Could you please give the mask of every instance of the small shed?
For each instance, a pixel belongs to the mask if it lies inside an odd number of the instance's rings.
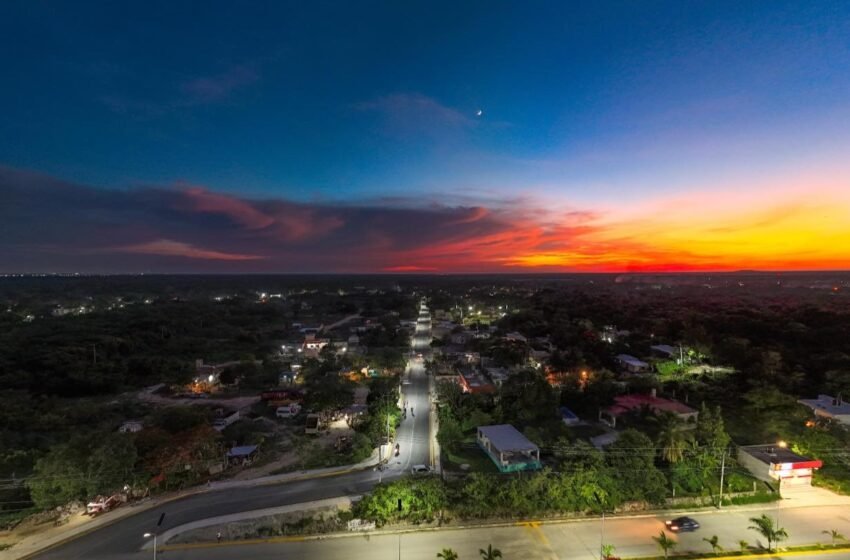
[[[235,466],[246,466],[251,464],[255,460],[258,455],[259,446],[255,445],[249,445],[247,446],[237,446],[230,449],[227,453],[227,458],[228,464]]]
[[[627,371],[631,373],[642,373],[648,371],[649,367],[649,364],[633,356],[626,354],[619,354],[616,358],[617,362]]]
[[[140,420],[126,420],[117,430],[122,433],[135,433],[141,431],[144,427],[144,423]]]

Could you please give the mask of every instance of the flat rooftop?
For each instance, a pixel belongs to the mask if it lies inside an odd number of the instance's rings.
[[[625,354],[621,354],[616,357],[620,362],[625,363],[634,367],[647,367],[649,364],[633,356]]]
[[[477,430],[486,437],[494,447],[503,452],[526,452],[530,450],[537,450],[538,446],[526,438],[524,435],[511,425],[506,424],[502,425],[481,426]]]
[[[813,409],[818,410],[833,416],[842,415],[850,415],[850,402],[844,401],[841,397],[836,398],[829,395],[820,394],[817,399],[801,399],[797,402],[806,405]]]
[[[743,446],[738,448],[747,453],[758,460],[766,464],[799,463],[805,463],[812,462],[813,459],[799,455],[786,447],[781,447],[775,444],[763,444],[759,445]]]

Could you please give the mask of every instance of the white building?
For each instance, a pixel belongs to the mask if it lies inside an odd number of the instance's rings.
[[[844,425],[850,425],[850,402],[844,402],[840,394],[837,398],[825,394],[821,394],[815,399],[801,399],[797,401],[811,408],[816,416],[833,420]]]

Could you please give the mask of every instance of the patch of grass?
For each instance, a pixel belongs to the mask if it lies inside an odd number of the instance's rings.
[[[597,425],[588,424],[586,425],[571,426],[569,429],[573,436],[578,439],[590,440],[592,438],[606,433],[605,429],[602,428]]]
[[[0,529],[5,529],[13,527],[25,518],[32,514],[36,513],[41,510],[32,506],[31,508],[23,509],[19,511],[9,512],[0,512]]]
[[[840,466],[835,466],[827,465],[818,471],[817,476],[813,478],[813,485],[822,487],[839,494],[846,495],[850,495],[850,471]]]
[[[454,471],[469,472],[498,473],[499,471],[488,456],[480,449],[477,447],[462,447],[454,451],[443,450],[443,458],[445,467]],[[460,466],[467,463],[470,467],[467,471],[462,471]]]
[[[778,493],[759,493],[751,496],[738,496],[730,499],[724,497],[723,501],[724,505],[744,505],[766,503],[782,500]]]
[[[766,549],[750,549],[744,552],[736,551],[724,551],[718,555],[712,552],[694,553],[670,554],[670,558],[675,558],[678,560],[693,560],[713,558],[740,557],[757,557],[774,558],[781,555],[781,553],[794,552],[822,551],[827,550],[846,550],[850,549],[850,543],[833,545],[818,544],[784,547],[780,547],[781,552],[774,551],[769,553]],[[645,557],[629,557],[629,560],[663,560],[664,556],[647,556]]]

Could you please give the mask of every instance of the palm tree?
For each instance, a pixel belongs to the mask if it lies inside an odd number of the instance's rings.
[[[450,548],[444,548],[441,552],[437,553],[436,557],[445,560],[458,560],[458,554]]]
[[[611,544],[603,544],[601,548],[602,558],[605,559],[612,557],[616,547]]]
[[[671,538],[667,536],[666,532],[662,530],[658,536],[652,537],[653,539],[663,551],[665,560],[668,558],[669,552],[673,550],[678,544],[676,540]]]
[[[664,413],[657,418],[660,428],[657,439],[657,443],[661,450],[661,458],[670,463],[676,463],[681,461],[684,457],[685,453],[690,437],[683,429],[683,422],[679,417],[671,413]]]
[[[739,540],[737,543],[739,547],[742,554],[746,552],[749,547],[749,543],[745,540]]]
[[[831,542],[832,546],[836,546],[836,541],[845,541],[846,537],[838,531],[834,529],[830,530],[825,530],[821,533],[826,534],[831,537]]]
[[[716,534],[709,538],[703,538],[703,541],[707,542],[711,547],[715,555],[719,552],[723,550],[723,547],[719,545],[719,538]]]
[[[502,558],[502,552],[498,549],[494,549],[490,543],[487,549],[479,549],[479,552],[483,560],[495,560],[498,558]]]
[[[765,514],[763,514],[759,517],[750,518],[749,521],[754,524],[749,527],[749,529],[756,531],[767,540],[768,546],[768,552],[772,552],[772,545],[788,538],[786,530],[776,525],[773,519]]]

